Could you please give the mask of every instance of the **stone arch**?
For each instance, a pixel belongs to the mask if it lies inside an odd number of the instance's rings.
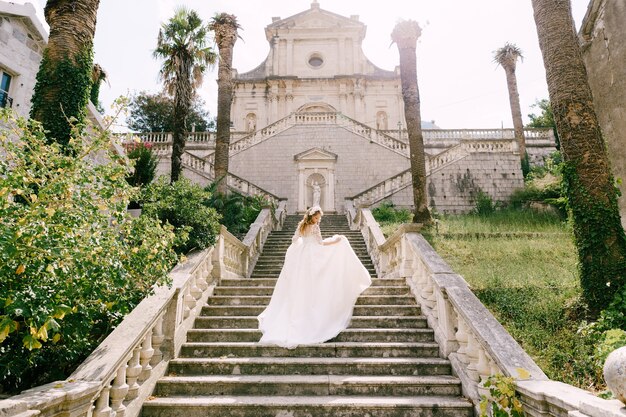
[[[338,111],[335,108],[327,103],[319,102],[314,103],[308,103],[300,107],[297,111],[297,113],[325,113],[329,112],[334,113]]]

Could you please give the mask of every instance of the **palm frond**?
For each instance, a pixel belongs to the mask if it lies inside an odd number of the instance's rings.
[[[493,52],[494,56],[493,62],[504,67],[509,66],[515,67],[515,64],[518,58],[523,61],[523,52],[519,47],[512,43],[506,42],[504,46],[500,48]]]

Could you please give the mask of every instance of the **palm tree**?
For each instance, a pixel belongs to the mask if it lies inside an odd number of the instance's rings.
[[[209,24],[210,29],[214,31],[215,39],[219,52],[218,91],[217,128],[216,135],[215,166],[215,177],[218,181],[218,192],[223,193],[227,193],[227,183],[223,180],[228,173],[229,157],[230,131],[230,115],[233,96],[232,73],[232,57],[234,44],[239,37],[237,30],[241,28],[238,22],[236,16],[225,13],[220,13],[215,15]]]
[[[410,20],[399,22],[392,31],[391,37],[393,42],[397,44],[400,57],[400,67],[403,101],[409,141],[411,171],[414,200],[414,214],[413,221],[417,223],[430,224],[432,220],[427,203],[425,157],[421,125],[420,102],[416,68],[416,46],[417,40],[421,34],[421,28],[417,22]]]
[[[108,83],[108,76],[104,69],[98,64],[94,64],[92,70],[92,85],[90,95],[90,99],[94,106],[98,108],[99,104],[99,97],[100,87],[103,81]],[[98,110],[102,111],[101,109]]]
[[[84,120],[92,83],[93,44],[99,0],[86,0],[77,2],[73,0],[48,0],[44,10],[45,18],[50,28],[48,44],[44,52],[37,76],[37,80],[32,100],[31,117],[41,122],[49,134],[49,138],[65,145],[68,143],[72,129],[70,120],[74,118],[78,124]]]
[[[523,165],[527,157],[520,104],[515,71],[518,58],[523,60],[522,50],[515,45],[507,42],[505,45],[494,52],[494,62],[500,65],[505,71],[509,96],[510,105],[513,122],[515,139],[518,143],[520,158]]]
[[[184,151],[187,128],[187,118],[190,111],[195,90],[202,84],[204,74],[208,67],[214,64],[216,57],[214,52],[207,44],[208,40],[209,28],[205,26],[196,11],[181,6],[175,9],[174,15],[167,23],[163,23],[159,31],[157,46],[153,54],[155,58],[164,60],[160,71],[160,77],[163,82],[168,93],[174,97],[173,140],[171,162],[171,183],[179,179],[182,169],[181,157]]]
[[[532,0],[539,42],[545,66],[550,100],[560,140],[561,148],[565,164],[563,172],[569,204],[573,214],[574,232],[579,258],[581,284],[584,296],[593,315],[608,306],[616,293],[626,286],[626,236],[621,225],[617,200],[618,194],[610,166],[605,144],[594,108],[591,91],[574,26],[569,1]]]

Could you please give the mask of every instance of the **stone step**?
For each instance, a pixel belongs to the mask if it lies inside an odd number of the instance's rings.
[[[217,286],[214,291],[214,296],[233,296],[256,295],[266,295],[271,296],[274,290],[274,287],[266,286],[243,286],[239,287],[231,286]],[[379,286],[375,286],[367,288],[363,294],[364,295],[406,295],[410,293],[408,286],[389,286],[385,287]]]
[[[451,368],[449,360],[438,358],[336,358],[268,357],[247,357],[245,358],[177,358],[170,361],[168,371],[170,376],[201,375],[354,375],[401,376],[444,375],[451,375]]]
[[[274,287],[277,278],[261,277],[257,278],[250,278],[246,279],[242,278],[228,279],[222,279],[220,282],[220,286],[267,286]],[[372,278],[372,287],[383,286],[402,286],[406,285],[406,280],[402,278]]]
[[[381,417],[469,417],[474,415],[472,404],[464,398],[445,396],[389,397],[366,396],[239,396],[222,395],[222,396],[173,397],[159,397],[145,401],[142,412],[142,417],[204,417],[208,416],[215,417],[227,416],[232,417],[254,416],[259,417],[355,417],[360,416]]]
[[[419,306],[415,305],[356,305],[352,313],[357,316],[379,316],[383,315],[404,316],[414,316],[422,314]],[[210,305],[203,306],[201,314],[204,316],[258,316],[264,310],[266,306],[262,305],[233,306],[229,305]]]
[[[166,377],[159,380],[156,388],[155,395],[170,397],[175,396],[253,395],[276,396],[326,396],[330,395],[403,396],[461,396],[460,380],[451,376],[364,376],[342,375],[247,375],[243,376],[223,375],[208,376]]]
[[[254,342],[196,342],[182,344],[180,357],[187,358],[197,358],[246,357],[333,357],[350,358],[361,357],[376,358],[399,357],[428,357],[437,358],[439,354],[439,346],[434,342],[389,342],[385,343],[369,342],[329,342],[320,344],[299,346],[293,349],[287,349],[277,346],[261,344]]]
[[[432,342],[434,339],[434,333],[432,329],[347,329],[343,331],[331,341],[340,342]],[[263,334],[258,329],[199,329],[195,328],[189,330],[187,334],[187,342],[258,342]]]
[[[408,316],[404,317],[394,316],[353,316],[348,328],[427,328],[426,318],[423,316]],[[194,328],[205,329],[232,329],[236,328],[247,329],[253,329],[258,328],[258,319],[254,316],[198,316],[194,323]]]
[[[229,305],[233,306],[248,305],[268,305],[272,296],[264,295],[242,295],[240,296],[212,296],[207,300],[207,304],[212,305]],[[414,296],[410,294],[404,295],[362,295],[356,300],[356,305],[384,305],[388,304],[399,305],[412,305],[416,304]]]

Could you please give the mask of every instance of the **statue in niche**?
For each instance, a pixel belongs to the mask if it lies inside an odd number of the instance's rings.
[[[320,206],[321,192],[321,188],[316,180],[312,184],[313,193],[313,197],[312,206]]]
[[[249,132],[254,132],[256,129],[256,115],[253,113],[249,113],[246,118],[246,131]]]
[[[387,114],[384,112],[379,112],[377,115],[377,130],[387,130],[388,128],[388,123]]]

